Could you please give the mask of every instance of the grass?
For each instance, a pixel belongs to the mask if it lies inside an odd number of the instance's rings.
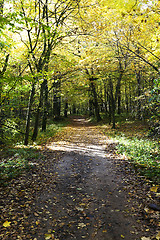
[[[38,136],[35,142],[35,144],[40,145],[42,145],[50,141],[55,135],[61,131],[62,131],[63,127],[65,127],[66,126],[68,122],[67,121],[62,119],[63,120],[60,120],[56,122],[56,121],[52,123],[47,126],[47,130],[44,132],[43,133],[40,129],[38,135]]]
[[[158,150],[158,145],[155,143],[149,140],[139,139],[135,137],[135,139],[130,139],[124,136],[120,137],[119,136],[115,139],[119,141],[118,142],[117,149],[118,153],[126,155],[128,159],[130,159],[133,164],[137,169],[142,174],[148,178],[157,182],[160,180],[160,153]]]
[[[159,183],[160,179],[160,156],[159,143],[158,143],[152,139],[148,139],[148,131],[147,126],[140,122],[131,122],[127,121],[129,122],[125,122],[117,124],[117,129],[113,129],[108,125],[103,125],[100,127],[106,135],[110,137],[113,141],[117,142],[117,153],[125,155],[127,157],[137,170],[139,172],[147,178],[157,183]]]
[[[15,145],[13,141],[13,145],[8,145],[8,147],[2,150],[1,149],[0,156],[0,184],[5,185],[7,185],[10,180],[17,177],[23,173],[25,171],[26,171],[31,168],[31,162],[40,157],[40,152],[36,148],[37,145],[43,145],[49,141],[58,133],[67,125],[67,121],[63,120],[59,120],[59,121],[53,123],[53,122],[47,126],[47,131],[43,132],[39,130],[38,136],[36,142],[32,143],[34,145],[29,145],[28,147],[24,146],[21,141]],[[30,142],[31,144],[31,139]]]
[[[22,147],[18,149],[17,148],[13,148],[7,149],[3,151],[3,156],[0,163],[0,184],[5,185],[7,185],[9,181],[10,180],[17,177],[18,176],[24,171],[26,171],[31,167],[30,162],[31,161],[35,159],[39,158],[40,154],[36,149],[26,148],[22,148]]]

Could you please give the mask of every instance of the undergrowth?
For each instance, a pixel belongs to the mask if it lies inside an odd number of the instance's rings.
[[[50,141],[51,139],[52,138],[59,132],[63,129],[62,128],[66,126],[68,122],[65,120],[60,120],[62,121],[58,121],[56,122],[55,120],[55,122],[48,125],[46,131],[43,131],[42,133],[41,129],[38,134],[38,136],[35,142],[35,144],[40,145],[44,144]]]
[[[149,140],[139,139],[135,137],[134,139],[131,139],[125,136],[117,136],[114,140],[118,141],[117,150],[118,153],[126,155],[128,159],[130,159],[133,164],[138,171],[145,176],[150,179],[157,182],[160,181],[160,153],[158,150],[158,145],[155,143]]]
[[[0,184],[5,185],[7,185],[9,180],[10,180],[20,175],[23,171],[27,171],[32,165],[31,166],[31,161],[36,159],[39,158],[40,154],[36,149],[26,148],[18,148],[20,149],[15,148],[12,148],[8,149],[3,152],[3,156],[0,163]]]
[[[37,145],[43,145],[48,142],[52,138],[59,132],[61,131],[63,127],[67,125],[67,121],[62,120],[57,122],[55,120],[54,124],[53,122],[47,126],[47,130],[43,132],[39,129],[39,131],[37,139],[33,144],[30,139],[30,143],[32,143],[32,145],[27,146],[29,147],[24,146],[22,141],[15,144],[11,145],[6,146],[4,149],[1,149],[0,154],[0,184],[5,185],[7,185],[9,181],[10,180],[19,176],[22,172],[26,171],[32,167],[32,163],[34,160],[39,158],[41,154],[40,155],[40,151],[37,150]]]
[[[146,126],[141,122],[129,122],[128,120],[128,122],[117,124],[117,129],[113,129],[108,125],[104,125],[100,127],[106,135],[110,137],[113,141],[117,142],[116,149],[117,149],[117,153],[120,154],[125,155],[129,161],[130,161],[140,174],[145,176],[147,178],[159,184],[160,180],[160,156],[159,143],[150,138],[148,138],[148,131],[147,126]]]

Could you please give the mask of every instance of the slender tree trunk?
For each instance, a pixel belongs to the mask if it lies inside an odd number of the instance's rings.
[[[125,85],[125,102],[127,114],[128,114],[129,110],[128,96],[126,82]]]
[[[72,106],[72,113],[75,114],[76,114],[76,105],[74,103]]]
[[[89,115],[90,117],[94,115],[93,106],[93,101],[90,96],[89,103]]]
[[[61,98],[62,97],[58,96],[59,91],[60,93],[61,82],[59,81],[55,83],[54,84],[54,88],[55,86],[53,93],[53,114],[55,119],[58,119],[60,117],[61,109]]]
[[[113,83],[110,77],[109,81],[110,91],[110,97],[111,105],[112,119],[112,128],[116,129],[115,128],[115,111],[116,107],[113,91]]]
[[[59,97],[57,97],[57,93],[55,93],[53,97],[53,114],[55,119],[58,119],[60,117],[61,107],[61,98]]]
[[[117,104],[117,107],[118,111],[117,111],[119,115],[121,112],[121,83],[124,71],[120,68],[120,74],[118,78],[116,86],[115,99],[115,104]]]
[[[66,117],[67,119],[68,113],[68,103],[69,102],[65,101],[64,113],[64,117]]]
[[[109,94],[110,93],[106,93],[108,94],[108,103],[109,113],[108,118],[109,116],[109,126],[111,124],[112,120],[112,109],[111,102],[111,98]]]
[[[33,135],[32,136],[32,140],[35,141],[37,137],[38,133],[39,122],[39,118],[41,110],[43,99],[43,87],[44,81],[41,85],[40,91],[39,102],[38,107],[36,113],[34,127]]]
[[[130,83],[129,84],[129,110],[131,113],[132,109],[132,91]]]
[[[93,100],[95,109],[95,114],[97,122],[99,122],[101,119],[99,111],[99,107],[98,102],[97,94],[95,86],[95,82],[93,82],[97,79],[95,78],[91,77],[93,78],[89,78],[90,82],[90,84],[93,96]]]
[[[139,120],[141,117],[141,102],[140,98],[141,92],[141,74],[140,70],[136,73],[137,83],[137,93],[138,97],[137,110],[137,114]]]
[[[29,101],[28,106],[26,121],[26,127],[25,134],[24,145],[28,145],[29,135],[30,126],[31,110],[34,98],[35,92],[35,84],[32,84],[32,87]]]
[[[88,69],[86,69],[86,74],[88,75],[90,84],[91,95],[93,96],[93,101],[95,112],[95,114],[97,122],[99,122],[101,120],[99,108],[98,101],[97,93],[96,91],[95,80],[97,80],[97,78],[94,78],[93,75],[94,75],[93,68],[91,70],[91,76]]]
[[[104,99],[105,109],[106,115],[108,113],[108,109],[107,104],[108,100],[107,99],[107,91],[106,82],[104,82]]]
[[[4,110],[1,109],[3,109],[4,99],[2,97],[3,88],[2,83],[2,79],[7,68],[9,59],[9,55],[8,53],[5,59],[4,65],[2,70],[0,70],[0,144],[1,146],[4,142],[4,133],[3,129],[4,121]],[[2,3],[0,1],[0,8],[1,12],[0,15],[4,14],[3,13],[3,7],[1,10],[1,4],[5,2],[3,0]]]
[[[47,120],[48,108],[48,86],[47,79],[45,79],[44,82],[44,107],[43,112],[42,127],[42,131],[46,131],[47,124]]]
[[[117,111],[120,116],[121,112],[121,95],[120,88],[118,94],[118,98],[117,107],[118,107]]]

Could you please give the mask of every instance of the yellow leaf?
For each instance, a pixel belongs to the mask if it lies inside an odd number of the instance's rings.
[[[11,223],[11,222],[6,221],[6,222],[3,223],[3,227],[9,227]]]
[[[45,240],[54,239],[54,235],[49,233],[47,234],[45,234]]]
[[[46,240],[51,238],[51,234],[45,234],[45,238]]]
[[[152,186],[150,189],[150,191],[155,192],[157,192],[159,186],[158,185],[156,186]]]
[[[142,237],[141,240],[151,240],[150,237]]]
[[[149,237],[142,237],[141,240],[151,240],[151,238]]]
[[[125,238],[122,234],[121,237],[122,238],[124,239]]]
[[[160,240],[160,230],[156,236],[156,239],[159,240]]]

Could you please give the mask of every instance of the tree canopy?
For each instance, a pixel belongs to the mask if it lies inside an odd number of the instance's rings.
[[[134,0],[116,0],[112,2],[105,0],[98,1],[92,0],[50,0],[17,0],[0,1],[0,45],[1,51],[0,56],[1,60],[0,69],[0,141],[1,145],[14,138],[27,144],[36,140],[39,128],[46,132],[48,123],[54,119],[58,120],[63,116],[67,117],[68,114],[84,114],[95,117],[98,122],[105,116],[109,123],[116,127],[116,116],[131,117],[149,122],[153,131],[159,132],[160,106],[159,92],[160,88],[160,54],[159,50],[160,44],[160,25],[159,21],[160,1]]]

